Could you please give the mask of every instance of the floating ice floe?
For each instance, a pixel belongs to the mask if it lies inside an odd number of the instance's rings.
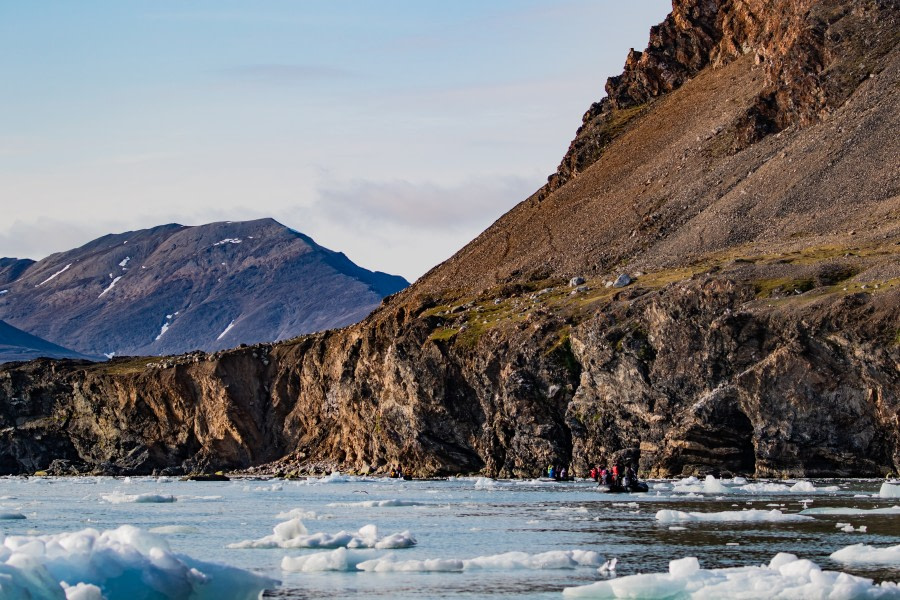
[[[297,482],[297,484],[302,485],[335,484],[333,483],[347,483],[365,481],[367,478],[342,474],[338,471],[334,471],[328,475],[321,477],[310,477],[305,480]]]
[[[225,598],[240,600],[257,600],[265,589],[277,586],[279,582],[234,567],[198,561],[188,556],[173,553],[164,539],[131,526],[123,526],[117,529],[101,532],[91,529],[65,534],[38,536],[10,536],[3,539],[0,548],[0,598],[37,598],[51,600],[147,600],[161,598],[178,598],[196,600],[214,600]]]
[[[480,477],[475,480],[474,487],[477,489],[486,489],[495,487],[498,483],[494,480],[489,478],[484,477]]]
[[[0,520],[19,520],[26,519],[25,515],[21,513],[16,511],[0,510]]]
[[[251,489],[250,486],[244,486],[243,489],[244,491],[265,492],[271,492],[282,491],[284,487],[284,483],[273,483],[269,485],[260,486],[256,486]]]
[[[102,590],[97,586],[91,584],[79,583],[74,586],[70,586],[65,582],[61,582],[61,587],[64,591],[66,600],[104,600]]]
[[[799,481],[789,488],[789,491],[795,493],[804,493],[827,492],[835,492],[840,491],[840,486],[831,486],[815,487],[810,481]]]
[[[371,552],[363,550],[349,550],[345,548],[339,548],[335,550],[293,557],[287,556],[282,559],[281,566],[283,571],[302,572],[345,571],[355,571],[358,564],[372,558]]]
[[[612,599],[617,598],[667,599],[676,598],[739,598],[746,599],[792,598],[891,599],[900,598],[900,588],[896,583],[886,582],[875,584],[869,579],[832,571],[824,571],[814,563],[791,554],[779,553],[766,565],[703,570],[696,557],[689,557],[671,561],[668,573],[631,575],[583,586],[564,589],[563,596],[570,598]]]
[[[839,562],[850,564],[888,564],[895,565],[900,563],[900,545],[882,548],[871,546],[864,544],[855,544],[843,548],[831,554],[830,558]]]
[[[437,570],[442,571],[491,570],[514,570],[573,569],[579,566],[598,566],[604,563],[603,558],[595,551],[572,550],[568,551],[552,551],[536,554],[530,554],[523,552],[512,552],[466,559],[397,560],[393,555],[364,562],[357,565],[358,570],[373,572],[417,571]]]
[[[320,518],[315,511],[309,511],[299,508],[295,508],[288,511],[281,512],[275,515],[275,518],[284,519],[316,520]]]
[[[162,534],[186,534],[199,533],[199,529],[193,526],[175,525],[170,525],[166,526],[160,526],[149,529],[149,533]]]
[[[900,485],[887,482],[882,484],[882,485],[879,491],[878,496],[882,498],[900,498]]]
[[[847,533],[858,532],[863,532],[863,533],[867,531],[867,526],[861,526],[855,529],[852,524],[848,523],[836,523],[836,527]]]
[[[740,486],[738,489],[743,492],[752,493],[789,493],[791,488],[786,485],[767,482],[760,482],[756,483],[753,483]]]
[[[393,499],[387,499],[383,500],[375,500],[352,502],[340,502],[330,503],[325,506],[329,507],[361,507],[365,508],[398,507],[423,506],[427,504],[422,502]]]
[[[846,507],[825,507],[811,508],[800,511],[800,514],[807,515],[838,515],[842,516],[853,515],[857,515],[861,516],[868,515],[896,515],[900,514],[900,506],[896,506],[871,509],[865,509]]]
[[[552,551],[536,554],[530,554],[523,552],[511,552],[468,559],[448,559],[438,558],[418,560],[398,560],[395,555],[390,555],[372,558],[370,553],[359,551],[350,551],[342,548],[334,551],[296,557],[285,557],[282,562],[282,569],[289,571],[361,571],[382,573],[387,572],[458,572],[474,570],[511,570],[572,569],[582,566],[596,567],[604,564],[603,558],[595,552],[582,550]]]
[[[769,511],[754,509],[749,510],[713,512],[706,513],[698,512],[686,512],[674,510],[661,510],[656,513],[656,519],[662,523],[691,521],[708,522],[770,522],[803,521],[813,520],[814,518],[795,513],[784,513],[780,510],[776,509]]]
[[[356,532],[341,531],[335,534],[321,533],[310,534],[300,519],[296,518],[275,525],[273,534],[256,540],[247,540],[230,544],[226,547],[239,549],[254,548],[351,548],[397,549],[410,547],[416,544],[416,540],[408,530],[379,538],[377,527],[371,524],[363,527]]]
[[[123,494],[119,492],[115,492],[111,494],[100,496],[105,501],[113,504],[130,503],[171,503],[176,501],[176,497],[171,495],[164,495],[147,493],[141,494]]]
[[[223,499],[223,496],[219,495],[207,495],[203,496],[185,495],[179,495],[175,497],[179,501],[199,501],[201,502],[218,501]]]
[[[672,491],[676,493],[691,493],[718,494],[729,493],[730,491],[723,483],[712,475],[707,475],[705,479],[701,482],[700,480],[693,476],[674,482]]]
[[[586,507],[582,506],[560,506],[562,507],[547,508],[545,512],[552,514],[571,514],[575,513],[580,514],[588,514],[590,510]]]

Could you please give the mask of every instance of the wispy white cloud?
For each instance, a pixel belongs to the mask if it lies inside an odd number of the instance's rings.
[[[464,230],[487,225],[535,190],[534,180],[517,176],[493,177],[486,176],[451,185],[443,185],[431,182],[416,182],[397,180],[383,182],[356,180],[347,184],[321,188],[315,209],[324,215],[340,222],[364,228],[374,223],[429,230]]]

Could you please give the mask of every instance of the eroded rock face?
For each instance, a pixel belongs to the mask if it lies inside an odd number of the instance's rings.
[[[842,0],[675,0],[672,12],[660,25],[651,28],[648,48],[642,52],[631,49],[626,59],[623,74],[609,78],[605,87],[607,97],[591,106],[555,174],[551,175],[539,196],[546,196],[592,165],[627,123],[638,116],[650,102],[678,88],[708,66],[719,67],[749,53],[765,70],[765,83],[751,108],[732,125],[739,132],[733,150],[741,149],[769,134],[796,124],[808,126],[842,104],[861,82],[877,71],[877,61],[896,44],[897,5],[889,0],[861,0],[855,3]]]
[[[630,55],[627,68],[594,120],[588,118],[554,184],[516,207],[470,244],[357,325],[272,345],[154,359],[117,359],[103,365],[45,361],[0,367],[0,472],[12,473],[47,468],[107,472],[240,468],[269,463],[272,470],[350,469],[383,472],[397,462],[416,475],[478,472],[498,476],[536,476],[550,463],[568,464],[581,474],[596,460],[631,459],[654,476],[718,472],[764,475],[882,475],[900,469],[900,174],[897,170],[900,66],[896,2],[683,1],[655,32],[648,52]],[[605,287],[624,271],[637,277],[625,288]],[[829,119],[802,128],[798,124],[821,117],[823,106]],[[574,290],[567,284],[575,275],[586,280]],[[764,134],[790,123],[780,136]],[[859,72],[876,73],[860,85]]]
[[[248,348],[178,359],[169,368],[141,369],[117,360],[104,367],[44,361],[0,371],[0,393],[4,398],[0,467],[6,473],[44,469],[55,459],[65,459],[87,471],[147,473],[178,465],[183,470],[237,468],[278,460],[286,470],[314,464],[375,472],[398,462],[419,475],[479,472],[496,476],[535,476],[549,463],[570,464],[581,474],[595,461],[626,456],[639,462],[643,472],[661,476],[721,471],[754,475],[881,475],[900,468],[898,348],[890,335],[899,293],[829,295],[811,303],[788,299],[778,307],[757,299],[753,288],[724,277],[704,275],[657,290],[634,288],[617,292],[591,317],[570,327],[551,311],[529,310],[521,323],[513,319],[475,337],[444,340],[434,334],[448,324],[444,318],[393,313],[381,314],[374,326],[352,328],[302,339],[295,344]]]

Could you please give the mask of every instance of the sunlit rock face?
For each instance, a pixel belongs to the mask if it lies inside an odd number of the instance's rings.
[[[45,468],[56,458],[60,469],[138,472],[252,467],[285,472],[342,469],[383,472],[398,464],[415,475],[480,472],[500,476],[537,476],[551,464],[567,465],[580,475],[598,461],[636,462],[642,472],[663,475],[722,473],[776,476],[881,475],[900,470],[900,344],[897,327],[900,317],[900,136],[900,32],[896,2],[843,1],[763,3],[676,1],[672,17],[652,32],[648,52],[632,55],[610,98],[580,131],[573,148],[589,148],[567,172],[515,207],[459,252],[355,325],[275,344],[160,359],[114,360],[101,366],[47,361],[0,369],[0,464],[5,473]]]

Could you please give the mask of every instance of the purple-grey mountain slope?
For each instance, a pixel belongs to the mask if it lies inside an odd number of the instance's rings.
[[[0,320],[0,363],[19,361],[27,361],[42,357],[55,358],[96,359],[96,357],[88,356],[62,347],[16,328]]]
[[[372,311],[383,298],[408,286],[403,278],[360,268],[341,253],[325,249],[308,237],[269,218],[246,222],[223,222],[193,227],[170,224],[149,229],[103,236],[79,248],[50,256],[37,262],[8,259],[0,260],[0,286],[0,317],[15,327],[86,354],[171,354],[199,349],[210,351],[252,343],[287,339],[298,335],[356,323]]]

